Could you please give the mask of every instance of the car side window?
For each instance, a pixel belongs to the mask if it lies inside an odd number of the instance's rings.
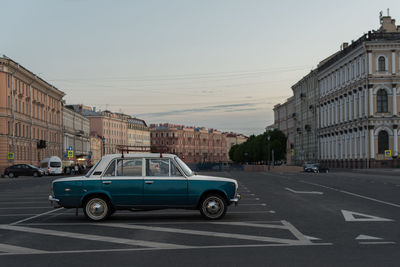
[[[142,159],[140,158],[135,158],[133,159],[119,159],[117,162],[117,176],[142,176]]]
[[[174,177],[178,176],[182,176],[181,172],[179,170],[176,166],[175,163],[174,164],[171,160],[170,164],[171,162],[171,176],[176,176]]]
[[[113,160],[111,164],[109,166],[104,175],[104,177],[110,177],[115,176],[115,160]]]
[[[170,159],[146,159],[146,176],[169,177],[170,175]]]

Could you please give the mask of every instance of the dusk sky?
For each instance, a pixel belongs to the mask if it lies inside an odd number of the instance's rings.
[[[82,104],[124,113],[143,119],[149,124],[165,122],[204,127],[247,134],[261,134],[267,125],[273,123],[273,106],[291,96],[291,86],[304,76],[322,60],[337,51],[343,42],[351,42],[370,30],[379,29],[379,12],[390,8],[390,15],[400,23],[400,1],[258,1],[254,0],[198,1],[182,0],[91,1],[77,0],[63,1],[1,1],[2,33],[0,37],[0,54],[8,56],[66,93],[65,99],[67,104]]]

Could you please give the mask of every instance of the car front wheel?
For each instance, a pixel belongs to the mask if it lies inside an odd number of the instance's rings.
[[[33,175],[34,177],[38,177],[38,175],[39,177],[38,172],[34,172]]]
[[[107,200],[101,197],[90,197],[86,202],[83,209],[85,216],[89,219],[93,221],[101,221],[107,219],[111,214],[112,209],[111,206]]]
[[[203,198],[200,204],[200,212],[206,219],[213,220],[221,219],[225,214],[227,210],[227,206],[226,202],[224,198],[218,194],[209,194]]]
[[[14,173],[11,172],[8,174],[9,178],[14,178],[15,177]]]

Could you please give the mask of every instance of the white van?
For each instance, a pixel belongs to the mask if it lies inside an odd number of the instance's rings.
[[[63,173],[62,162],[60,158],[56,156],[54,156],[47,158],[43,159],[40,163],[40,169],[41,169],[48,175],[54,175],[61,174]]]

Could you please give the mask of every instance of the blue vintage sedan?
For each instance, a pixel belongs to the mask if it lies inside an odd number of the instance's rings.
[[[237,193],[238,187],[236,180],[227,178],[197,175],[176,155],[155,153],[131,153],[129,154],[114,154],[104,156],[85,176],[79,177],[61,178],[53,181],[51,194],[48,198],[54,207],[75,208],[83,208],[84,213],[89,220],[98,221],[105,220],[117,210],[147,210],[171,208],[198,209],[206,219],[214,220],[222,218],[225,214],[229,205],[233,203],[237,204],[241,196]]]

